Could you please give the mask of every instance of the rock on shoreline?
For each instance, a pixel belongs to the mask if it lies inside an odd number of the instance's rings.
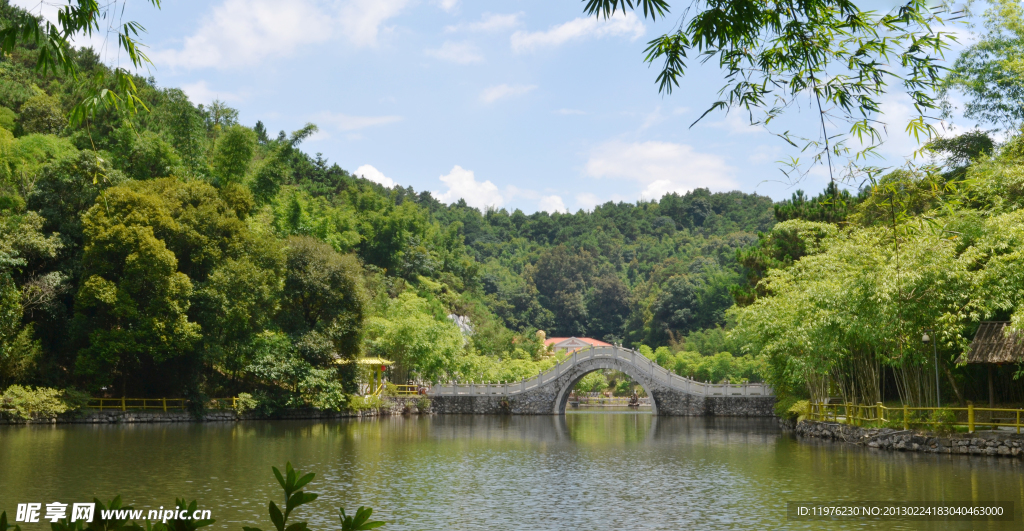
[[[829,422],[805,421],[798,422],[792,431],[801,436],[836,440],[889,451],[905,451],[946,454],[958,454],[1000,456],[1020,458],[1024,455],[1024,434],[1000,432],[977,432],[973,434],[954,434],[948,437],[941,437],[932,433],[884,428],[866,428]]]

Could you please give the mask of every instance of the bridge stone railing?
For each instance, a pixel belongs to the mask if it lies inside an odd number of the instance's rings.
[[[711,384],[680,377],[661,367],[638,352],[616,347],[597,347],[574,353],[557,365],[533,378],[516,382],[493,384],[459,384],[435,385],[427,392],[432,399],[432,410],[441,413],[466,413],[559,414],[563,412],[573,387],[584,375],[595,370],[612,369],[623,371],[646,390],[651,400],[652,412],[659,415],[770,416],[775,399],[769,387],[763,384]]]
[[[587,349],[575,352],[557,365],[531,379],[518,382],[493,384],[459,384],[454,382],[433,386],[428,394],[435,396],[509,396],[537,389],[569,372],[577,365],[588,360],[604,358],[628,363],[656,383],[685,394],[708,397],[749,396],[773,396],[770,386],[759,383],[731,384],[712,384],[681,377],[655,363],[637,351],[615,347],[592,347]]]

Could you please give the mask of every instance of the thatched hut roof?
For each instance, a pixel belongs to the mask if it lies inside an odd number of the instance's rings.
[[[967,363],[1015,363],[1024,361],[1024,335],[1017,332],[1011,332],[1007,335],[1009,322],[982,322],[970,346],[967,356]]]

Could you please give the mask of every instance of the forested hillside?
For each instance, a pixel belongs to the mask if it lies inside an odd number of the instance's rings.
[[[983,129],[935,139],[927,148],[934,160],[871,174],[854,194],[833,183],[813,198],[800,191],[779,204],[755,194],[696,191],[633,204],[608,203],[580,213],[530,213],[442,204],[426,192],[369,182],[302,148],[317,126],[272,134],[265,123],[243,124],[225,104],[194,105],[180,89],[159,87],[154,79],[134,78],[141,106],[102,109],[79,123],[67,119],[82,100],[81,85],[70,77],[36,69],[38,51],[23,45],[0,59],[0,389],[12,385],[43,386],[119,396],[184,396],[201,405],[204,397],[251,393],[263,411],[296,406],[348,408],[359,377],[357,359],[376,355],[396,361],[391,381],[513,381],[534,375],[560,360],[542,341],[548,336],[587,336],[633,347],[681,376],[714,381],[762,380],[772,384],[784,407],[796,399],[836,397],[868,404],[887,399],[913,404],[983,399],[992,388],[992,400],[1024,401],[1020,364],[995,368],[987,386],[985,367],[965,364],[964,355],[980,321],[1010,321],[1010,331],[1022,327],[1024,204],[1024,137],[1011,132],[1001,144]],[[965,113],[1002,123],[1019,123],[1019,110],[973,79],[1014,60],[1024,41],[1013,21],[1024,17],[1020,2],[1004,0],[986,12],[988,33],[963,51],[946,83],[973,98]],[[111,79],[94,51],[69,49],[82,79]],[[622,393],[634,388],[621,374],[588,376],[587,390],[613,385]],[[0,0],[0,25],[18,11]],[[999,78],[1007,90],[1019,90],[1024,81]]]
[[[587,336],[628,345],[671,348],[714,354],[725,349],[724,325],[734,289],[750,275],[736,256],[776,223],[770,198],[738,192],[712,194],[702,189],[649,202],[607,204],[573,214],[474,209],[461,202],[449,206],[410,188],[385,189],[300,148],[317,126],[272,135],[265,123],[239,124],[237,111],[222,104],[194,105],[180,89],[160,87],[155,79],[134,79],[142,103],[137,113],[104,111],[72,127],[67,116],[82,97],[73,79],[34,70],[36,52],[29,45],[0,60],[0,388],[13,384],[73,387],[120,396],[211,396],[253,391],[274,404],[339,408],[354,389],[356,357],[374,355],[396,360],[395,380],[512,380],[535,374],[556,361],[539,336]],[[713,372],[696,361],[688,374],[708,379],[755,377],[751,357],[733,367],[726,353]],[[71,50],[85,79],[106,68],[91,49]],[[449,316],[468,316],[473,331],[465,335]],[[0,24],[17,9],[0,3]]]

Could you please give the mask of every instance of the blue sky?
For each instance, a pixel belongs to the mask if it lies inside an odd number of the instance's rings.
[[[816,194],[827,181],[827,171],[817,167],[796,185],[783,179],[777,161],[798,154],[765,131],[747,126],[741,113],[711,115],[692,128],[688,127],[714,100],[722,79],[717,68],[695,68],[671,96],[658,95],[655,70],[641,62],[646,41],[671,29],[676,18],[651,23],[632,14],[605,21],[585,17],[577,0],[203,0],[164,0],[160,11],[141,0],[130,0],[123,18],[140,22],[149,30],[142,38],[155,65],[150,72],[162,87],[182,87],[196,104],[220,99],[239,110],[241,122],[250,126],[261,119],[271,132],[296,130],[309,121],[317,124],[321,131],[301,146],[309,153],[319,153],[346,169],[383,183],[429,190],[446,203],[465,198],[470,205],[520,208],[526,212],[587,209],[609,200],[630,202],[703,186],[714,191],[741,190],[783,199],[799,188]],[[897,164],[916,144],[896,132],[882,152]],[[813,130],[816,114],[796,112],[783,125]],[[886,113],[896,121],[910,109],[896,97],[886,101]],[[117,62],[115,46],[96,36],[84,42],[108,50],[107,62]],[[15,0],[16,4],[39,11],[39,0]]]

